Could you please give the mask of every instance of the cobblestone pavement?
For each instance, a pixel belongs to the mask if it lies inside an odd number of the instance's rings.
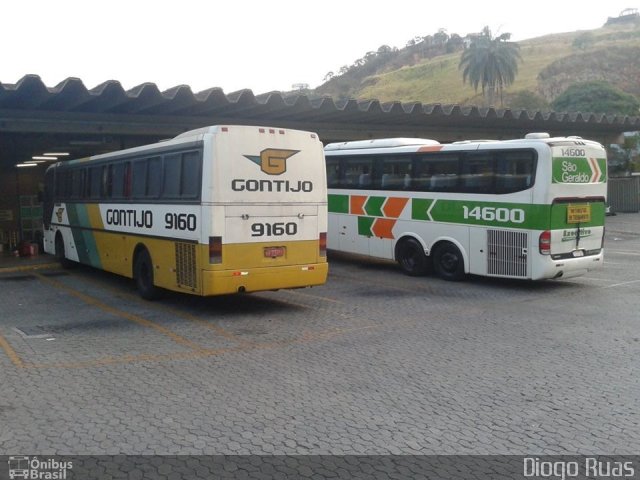
[[[462,283],[448,283],[433,277],[407,278],[395,264],[332,254],[329,281],[324,287],[216,298],[168,294],[163,300],[151,303],[138,299],[129,280],[87,268],[64,271],[53,268],[0,274],[0,454],[320,454],[632,454],[640,452],[640,214],[608,216],[605,269],[574,279],[536,283],[472,278]]]

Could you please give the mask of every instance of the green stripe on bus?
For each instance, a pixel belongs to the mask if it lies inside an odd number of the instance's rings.
[[[358,234],[370,237],[373,236],[371,228],[375,220],[375,217],[368,217],[358,216]]]
[[[102,268],[101,262],[98,254],[97,247],[86,207],[86,205],[80,204],[71,204],[67,203],[67,214],[71,225],[80,227],[82,228],[71,228],[72,234],[79,259],[81,263],[88,264],[98,268]]]
[[[349,195],[328,194],[328,211],[331,213],[340,213],[349,214]]]
[[[489,226],[496,227],[540,230],[570,228],[577,225],[567,223],[567,212],[568,204],[557,204],[553,205],[508,203],[432,199],[412,199],[412,219],[437,222]],[[591,221],[579,224],[584,227],[604,225],[605,211],[605,206],[603,202],[588,202],[591,206]]]
[[[483,202],[470,200],[412,199],[412,219],[439,222],[512,228],[545,230],[549,227],[550,211],[550,205],[542,205],[514,203]]]

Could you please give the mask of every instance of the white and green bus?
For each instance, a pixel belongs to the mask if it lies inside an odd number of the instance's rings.
[[[326,260],[327,194],[322,144],[315,133],[287,129],[246,126],[211,126],[187,132],[167,141],[72,161],[59,162],[48,169],[45,174],[44,249],[65,264],[77,262],[135,279],[141,295],[146,298],[156,298],[161,288],[204,296],[320,285],[326,281],[328,269]]]
[[[534,133],[522,139],[503,141],[478,140],[441,144],[434,140],[396,138],[333,143],[325,147],[329,196],[328,249],[395,260],[408,275],[421,275],[432,269],[445,280],[460,280],[467,274],[534,280],[576,276],[602,266],[607,174],[606,152],[601,144],[578,137],[551,138],[548,134]]]

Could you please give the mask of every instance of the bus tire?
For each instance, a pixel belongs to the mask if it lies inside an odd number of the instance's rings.
[[[419,276],[424,275],[429,271],[430,263],[429,258],[425,255],[423,247],[416,239],[411,238],[407,238],[401,240],[396,247],[396,260],[399,264],[405,274],[412,276]]]
[[[449,281],[459,281],[465,278],[464,258],[457,246],[450,242],[444,242],[437,246],[433,254],[433,264],[435,272],[443,279]]]
[[[67,269],[71,268],[73,266],[73,262],[66,257],[65,250],[64,241],[61,233],[57,232],[55,239],[55,257],[58,262],[62,268]]]
[[[149,300],[153,300],[158,299],[161,295],[161,290],[154,285],[154,277],[153,264],[150,255],[146,249],[142,249],[135,257],[134,268],[134,278],[139,295],[144,299]]]

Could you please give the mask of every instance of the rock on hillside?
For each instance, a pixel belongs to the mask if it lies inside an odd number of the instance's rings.
[[[640,47],[609,47],[611,48],[570,55],[555,61],[542,70],[538,77],[538,91],[547,101],[551,101],[573,84],[590,81],[606,81],[624,91],[640,97]]]

